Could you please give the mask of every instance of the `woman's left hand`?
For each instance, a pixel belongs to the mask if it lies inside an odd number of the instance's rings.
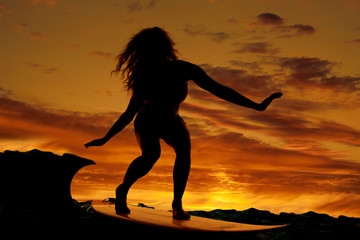
[[[99,138],[101,139],[96,139],[88,143],[84,144],[85,148],[87,148],[93,146],[100,146],[104,145],[107,141],[103,138]]]

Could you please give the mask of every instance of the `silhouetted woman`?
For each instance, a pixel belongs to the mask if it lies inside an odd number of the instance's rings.
[[[117,213],[130,213],[126,203],[127,195],[130,188],[137,180],[148,173],[160,156],[160,144],[158,140],[162,139],[175,150],[176,156],[173,173],[174,189],[174,196],[172,204],[173,217],[177,219],[189,219],[190,215],[182,209],[182,198],[186,185],[190,168],[190,153],[191,149],[190,136],[185,121],[178,115],[179,106],[187,96],[187,82],[192,79],[197,85],[220,98],[238,105],[260,111],[264,111],[275,98],[281,97],[282,93],[276,93],[267,98],[260,104],[256,103],[233,90],[216,82],[211,78],[198,66],[188,62],[177,60],[176,51],[174,47],[174,43],[166,32],[159,27],[143,29],[131,39],[122,53],[116,57],[118,62],[114,73],[122,72],[125,78],[124,83],[128,91],[132,91],[132,96],[126,110],[119,118],[103,138],[94,140],[86,144],[85,147],[96,146],[102,146],[132,121],[136,115],[134,123],[136,136],[143,154],[137,158],[130,164],[123,181],[116,189],[116,203],[115,208]]]

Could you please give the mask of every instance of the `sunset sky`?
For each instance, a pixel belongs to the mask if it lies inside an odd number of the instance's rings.
[[[253,207],[279,213],[283,211],[301,213],[312,210],[336,216],[343,215],[360,217],[360,56],[360,1],[354,0],[112,0],[0,0],[0,151],[9,150],[27,151],[35,148],[60,154],[67,152],[94,160],[97,164],[83,169],[75,176],[72,187],[72,194],[75,199],[83,200],[113,197],[115,187],[120,183],[129,164],[140,153],[131,124],[103,147],[85,149],[82,145],[94,139],[102,137],[127,106],[130,95],[124,90],[121,79],[110,75],[115,66],[115,57],[125,46],[130,37],[143,28],[157,26],[162,27],[171,34],[180,53],[179,58],[199,65],[215,80],[258,102],[274,92],[282,91],[285,96],[275,101],[264,113],[242,108],[223,101],[197,87],[192,81],[189,85],[189,96],[181,107],[180,114],[187,122],[192,138],[192,166],[184,201],[185,209],[234,209],[241,210]],[[162,156],[150,173],[135,184],[129,194],[129,203],[142,202],[158,208],[169,209],[172,198],[172,169],[175,156],[171,148],[162,142]]]

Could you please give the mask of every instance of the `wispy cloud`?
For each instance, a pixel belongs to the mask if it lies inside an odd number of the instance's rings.
[[[38,32],[29,32],[29,37],[34,40],[45,40],[47,39],[42,33]]]
[[[260,63],[256,62],[250,62],[239,60],[230,60],[229,63],[233,66],[234,66],[246,69],[250,71],[251,72],[257,73],[261,73],[263,70],[263,69],[260,65]]]
[[[42,64],[30,62],[28,61],[26,62],[22,62],[25,64],[29,67],[30,67],[39,71],[42,71],[43,73],[50,74],[55,72],[59,70],[59,68],[55,67]]]
[[[80,44],[76,44],[68,46],[70,49],[77,51],[79,51],[81,47]]]
[[[273,46],[269,43],[265,42],[253,42],[251,43],[243,43],[241,47],[238,49],[234,50],[235,53],[249,53],[262,54],[266,54],[273,55],[279,52],[279,49],[277,48],[271,47]]]
[[[228,33],[224,31],[213,31],[209,30],[206,26],[202,25],[186,25],[183,30],[185,33],[194,37],[197,36],[204,36],[210,39],[211,41],[216,42],[222,42],[226,40],[231,38],[231,34]]]
[[[53,6],[57,5],[58,0],[29,0],[27,1],[31,4],[29,5],[38,5],[42,3],[49,6]]]
[[[26,23],[21,23],[16,25],[16,29],[22,30],[23,29],[27,27],[29,25]]]
[[[0,19],[7,14],[9,14],[13,11],[10,9],[1,2],[0,3]]]
[[[114,55],[111,53],[109,53],[101,51],[93,51],[89,52],[90,55],[103,58],[108,59],[114,59]]]
[[[137,12],[145,10],[148,10],[153,8],[156,7],[157,3],[157,0],[150,0],[150,2],[145,2],[145,3],[139,0],[133,0],[126,5],[127,10],[129,13],[133,12]]]
[[[112,90],[110,89],[105,89],[101,91],[100,90],[96,91],[94,91],[94,94],[98,95],[102,95],[113,96],[114,94]]]
[[[359,39],[349,40],[351,41],[347,41],[344,43],[356,44],[360,44],[360,37]]]
[[[51,74],[59,70],[57,69],[59,68],[53,67],[49,67],[51,68],[46,68],[44,72],[44,73],[49,74]]]

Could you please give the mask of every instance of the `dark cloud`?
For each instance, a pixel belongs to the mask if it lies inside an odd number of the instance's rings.
[[[299,34],[311,34],[315,33],[315,29],[314,27],[310,25],[297,24],[288,26],[290,29],[294,29]]]
[[[290,69],[293,73],[300,74],[302,74],[299,76],[306,78],[319,77],[323,77],[330,73],[332,68],[335,64],[327,60],[323,60],[318,58],[296,57],[293,58],[279,58],[279,63],[282,68]]]
[[[268,54],[272,55],[276,54],[279,50],[278,48],[273,48],[271,44],[264,42],[254,42],[252,43],[246,43],[242,44],[241,48],[238,49],[233,52],[238,53],[247,53],[264,54]]]
[[[0,87],[0,96],[3,96],[4,97],[13,95],[13,91],[11,90],[10,90]]]
[[[234,18],[230,18],[227,22],[232,24],[236,24],[239,23],[239,20],[238,20]]]
[[[267,25],[274,26],[284,24],[284,19],[273,13],[262,13],[256,17],[257,21],[258,24],[263,25]]]
[[[287,83],[291,85],[299,87],[303,89],[324,89],[331,90],[335,92],[354,92],[359,91],[360,77],[346,76],[336,76],[333,72],[333,66],[336,64],[327,60],[317,58],[297,57],[292,58],[277,58],[277,63],[281,68],[285,70],[289,70],[290,72],[287,78]]]
[[[315,34],[316,30],[313,26],[309,25],[301,24],[293,24],[291,25],[285,24],[285,20],[281,17],[276,14],[272,13],[262,13],[256,17],[255,22],[248,24],[248,27],[252,28],[265,27],[269,28],[269,33],[276,34],[279,38],[284,38],[299,36]]]
[[[297,24],[293,24],[295,25],[288,25],[278,26],[271,29],[271,33],[272,32],[278,35],[279,37],[284,38],[298,36],[315,34],[316,30],[313,26],[309,25]]]
[[[52,68],[47,68],[44,72],[44,73],[49,74],[53,73],[59,70],[57,69],[59,68],[54,67],[50,67]]]
[[[359,39],[355,39],[350,41],[345,42],[345,43],[349,43],[360,44],[360,37]]]
[[[211,41],[216,42],[221,42],[230,38],[231,38],[231,35],[230,34],[223,31],[216,32],[209,30],[206,26],[202,25],[186,25],[184,29],[182,30],[186,33],[194,37],[197,36],[204,36],[210,39]]]

